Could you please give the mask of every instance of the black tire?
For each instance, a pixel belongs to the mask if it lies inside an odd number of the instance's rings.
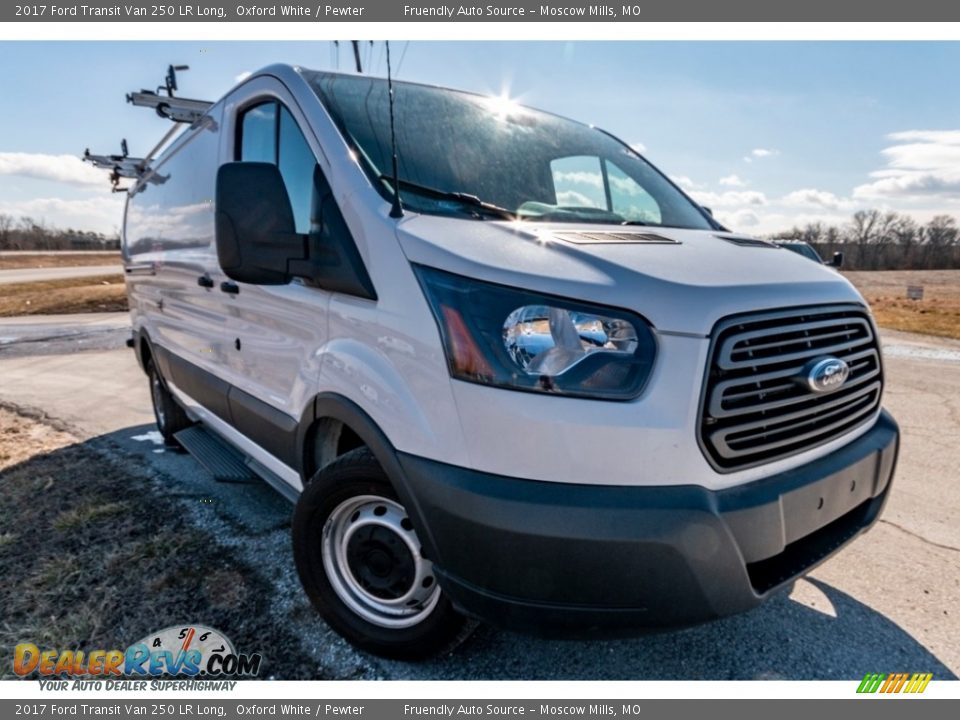
[[[475,626],[458,613],[436,584],[429,561],[410,551],[410,547],[420,547],[414,531],[383,469],[367,447],[348,452],[315,474],[300,496],[294,512],[292,530],[294,556],[300,579],[314,607],[331,627],[354,646],[378,656],[403,660],[423,660],[453,648],[466,638]],[[411,615],[395,619],[380,608],[381,602],[400,602],[411,595],[421,599],[411,608],[401,605],[388,610]],[[405,627],[387,626],[383,623],[412,623]],[[348,539],[340,543],[336,539],[345,535]]]
[[[179,445],[173,435],[192,425],[184,410],[169,391],[153,360],[147,360],[146,369],[150,386],[150,391],[154,414],[158,429],[168,445]]]

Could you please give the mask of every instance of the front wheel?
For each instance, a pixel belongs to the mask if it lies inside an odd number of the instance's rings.
[[[355,646],[381,656],[409,660],[423,659],[455,646],[469,632],[465,618],[456,612],[438,586],[431,561],[424,557],[414,527],[378,462],[368,448],[360,448],[347,453],[317,473],[304,490],[295,509],[293,523],[293,547],[298,574],[311,601],[330,626]]]

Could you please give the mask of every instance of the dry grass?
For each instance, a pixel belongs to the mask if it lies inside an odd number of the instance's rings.
[[[120,253],[101,253],[65,252],[53,254],[32,254],[12,255],[0,254],[0,270],[41,268],[95,266],[115,264],[119,266],[121,262]]]
[[[124,311],[128,309],[125,285],[122,277],[114,274],[94,277],[65,279],[0,285],[0,317],[70,313]]]
[[[12,677],[11,657],[16,643],[33,642],[44,648],[83,650],[124,648],[150,632],[178,623],[202,622],[225,632],[242,652],[262,652],[264,664],[260,676],[274,675],[286,679],[316,677],[323,672],[308,660],[288,626],[272,618],[268,607],[275,601],[268,584],[210,532],[192,523],[182,504],[191,498],[171,499],[168,480],[157,485],[144,470],[142,459],[126,457],[106,441],[77,442],[76,437],[0,404],[0,578],[0,678]]]
[[[897,271],[849,272],[845,274],[869,301],[879,326],[891,329],[960,339],[960,270],[942,270],[938,271]],[[919,285],[924,287],[924,300],[909,300],[906,296],[907,285]]]

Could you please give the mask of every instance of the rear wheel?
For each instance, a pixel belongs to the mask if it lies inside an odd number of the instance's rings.
[[[466,619],[456,612],[437,584],[431,561],[424,557],[415,530],[383,470],[367,447],[350,451],[317,473],[302,493],[295,510],[293,524],[293,547],[298,572],[309,598],[330,626],[355,646],[381,656],[409,660],[423,659],[455,646],[470,632]]]
[[[147,371],[153,408],[157,426],[166,443],[173,445],[177,444],[174,435],[192,424],[185,412],[167,388],[155,364],[152,359],[147,361]]]

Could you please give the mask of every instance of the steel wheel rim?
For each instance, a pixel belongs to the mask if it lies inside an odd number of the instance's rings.
[[[333,590],[349,609],[367,621],[381,627],[397,629],[411,627],[423,621],[436,607],[440,594],[430,561],[422,557],[420,544],[403,507],[393,500],[373,495],[364,495],[351,498],[339,504],[325,521],[321,539],[323,565]]]

